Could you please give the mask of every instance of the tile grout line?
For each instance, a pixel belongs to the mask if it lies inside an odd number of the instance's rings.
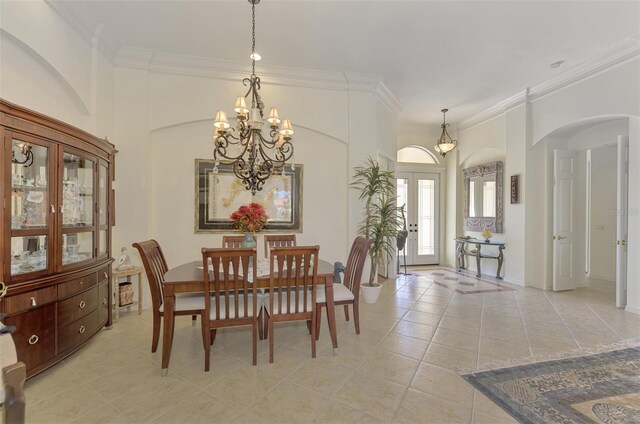
[[[449,305],[455,294],[450,296],[446,305],[445,309],[440,317],[436,326],[434,326],[435,329],[428,342],[428,344],[424,354],[419,362],[419,364],[411,379],[406,387],[405,391],[401,398],[399,403],[395,410],[391,420],[393,422],[396,418],[402,404],[410,388],[411,384],[415,378],[426,355],[432,342],[434,336],[437,331],[447,309],[448,309]],[[435,287],[432,282],[421,297],[425,295],[431,287]]]
[[[520,307],[517,297],[514,292],[514,299],[519,312],[520,322],[521,322],[527,343],[528,349],[529,347],[530,356],[533,357],[533,351],[531,345],[531,343],[529,339],[527,331],[522,315],[522,310]]]
[[[476,360],[476,367],[480,366],[479,365],[480,359],[480,354],[482,338],[482,334],[484,315],[485,306],[486,294],[482,294],[482,304],[480,318],[480,326],[478,338],[478,346]],[[473,423],[475,416],[475,407],[476,395],[477,391],[474,387],[471,408],[471,413],[470,422]]]
[[[581,345],[576,338],[575,335],[571,329],[570,329],[565,320],[559,312],[556,306],[551,300],[545,291],[543,293],[546,299],[554,310],[554,311],[558,317],[559,317],[563,324],[565,328],[571,335],[574,341],[577,345],[580,350],[584,350],[583,349]]]
[[[620,340],[624,340],[626,338],[622,336],[619,333],[605,321],[592,309],[590,305],[585,302],[584,303],[584,304],[591,312],[594,315],[607,327],[617,336],[618,336]]]

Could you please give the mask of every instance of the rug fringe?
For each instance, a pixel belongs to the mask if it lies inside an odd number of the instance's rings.
[[[586,356],[603,353],[615,350],[634,347],[640,347],[640,338],[625,339],[611,344],[606,344],[598,345],[592,348],[575,349],[568,351],[545,354],[541,354],[530,357],[517,358],[502,360],[498,360],[486,363],[477,368],[456,368],[456,371],[461,375],[495,370],[499,369],[550,361],[555,360]]]

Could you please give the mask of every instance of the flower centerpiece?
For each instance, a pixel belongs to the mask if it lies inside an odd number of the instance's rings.
[[[268,217],[263,206],[254,202],[247,205],[243,205],[230,215],[230,217],[233,222],[234,226],[244,233],[245,239],[242,243],[243,247],[255,247],[256,245],[253,237],[253,233],[260,232],[267,223]]]

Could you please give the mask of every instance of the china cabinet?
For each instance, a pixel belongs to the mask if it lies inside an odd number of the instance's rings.
[[[111,325],[111,227],[113,222],[112,187],[115,149],[114,145],[69,125],[0,99],[0,196],[4,204],[0,211],[0,261],[2,268],[0,279],[8,285],[6,297],[0,299],[0,313],[8,314],[4,323],[18,327],[14,336],[19,361],[25,362],[29,377],[42,371],[77,350],[103,327]]]

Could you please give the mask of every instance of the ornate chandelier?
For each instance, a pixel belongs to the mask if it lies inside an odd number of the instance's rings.
[[[248,92],[243,96],[238,96],[234,108],[237,115],[235,128],[231,127],[226,114],[223,110],[217,110],[214,122],[214,156],[215,162],[214,173],[217,173],[220,162],[231,164],[235,175],[242,181],[246,189],[251,191],[252,195],[261,190],[264,183],[276,169],[284,169],[285,163],[293,156],[293,146],[290,139],[294,133],[291,123],[289,119],[280,120],[278,111],[275,107],[271,108],[266,120],[269,125],[269,137],[263,137],[262,130],[265,106],[259,94],[261,79],[255,74],[255,62],[261,58],[255,51],[255,7],[261,0],[248,0],[252,7],[252,72],[250,77],[242,79],[243,85],[248,86]],[[245,98],[251,98],[251,109],[247,108]]]
[[[437,142],[434,148],[434,150],[440,154],[444,158],[448,152],[452,151],[457,145],[457,140],[453,140],[449,135],[446,128],[450,125],[446,123],[446,113],[449,109],[442,109],[441,111],[443,114],[443,123],[441,123],[442,133]]]

